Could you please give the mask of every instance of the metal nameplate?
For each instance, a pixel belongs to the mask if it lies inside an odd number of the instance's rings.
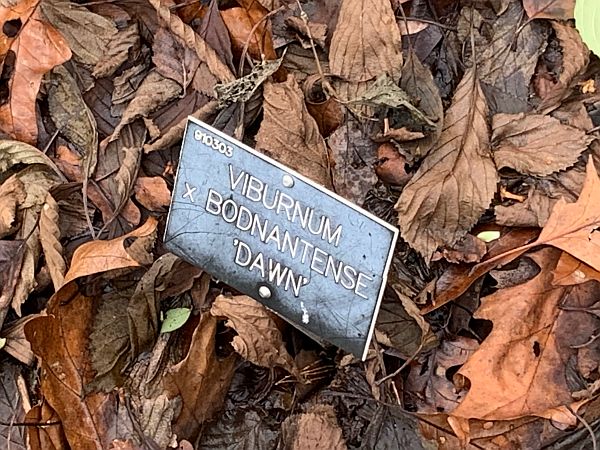
[[[165,235],[165,245],[172,252],[236,289],[254,298],[312,337],[329,342],[364,359],[371,339],[398,231],[393,227],[305,177],[200,121],[189,118],[184,137]]]

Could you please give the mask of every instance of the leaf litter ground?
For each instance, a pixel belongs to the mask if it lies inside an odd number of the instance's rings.
[[[595,448],[600,428],[599,258],[600,196],[600,129],[599,59],[588,51],[574,23],[574,0],[489,0],[478,2],[439,0],[236,1],[128,0],[117,2],[72,2],[65,0],[1,1],[0,152],[0,440],[6,448],[60,449],[257,448],[264,449]],[[161,238],[178,162],[179,146],[188,114],[202,120],[265,153],[390,222],[401,231],[369,355],[364,363],[334,348],[319,345],[252,300],[165,251]]]

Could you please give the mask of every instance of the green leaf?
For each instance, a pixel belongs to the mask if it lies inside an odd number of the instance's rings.
[[[576,22],[576,27],[580,33],[583,40],[593,53],[600,56],[600,2],[597,0],[577,0],[574,13]]]
[[[485,231],[478,234],[477,237],[478,238],[483,241],[487,243],[495,240],[499,238],[500,236],[500,232],[498,231]]]
[[[165,319],[162,324],[160,334],[174,331],[178,329],[183,326],[191,315],[191,308],[174,308],[166,311],[166,315]]]

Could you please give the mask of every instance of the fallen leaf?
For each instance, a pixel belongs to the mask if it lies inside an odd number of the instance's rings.
[[[407,162],[406,158],[399,154],[398,150],[391,143],[385,143],[380,145],[377,151],[377,161],[375,169],[375,172],[380,180],[386,183],[397,186],[403,186],[411,179],[411,175],[406,172]]]
[[[175,81],[164,77],[156,71],[151,71],[140,85],[135,95],[123,113],[122,119],[115,129],[110,140],[116,140],[124,126],[129,124],[139,117],[146,117],[151,113],[177,96],[181,93],[181,86]]]
[[[451,107],[447,110],[440,140],[430,151],[413,177],[404,189],[395,207],[398,212],[398,220],[403,238],[428,261],[440,245],[452,246],[469,231],[488,207],[496,191],[497,174],[494,164],[489,154],[489,137],[486,121],[487,109],[485,99],[473,68],[464,74],[464,76],[456,91]]]
[[[465,389],[459,389],[452,383],[450,375],[458,368],[463,365],[479,346],[476,340],[464,337],[443,340],[438,348],[433,349],[430,353],[419,355],[411,365],[411,369],[406,382],[406,392],[420,414],[432,414],[447,413],[455,409],[465,395]]]
[[[159,74],[176,82],[185,89],[192,81],[200,63],[194,50],[184,44],[165,28],[160,28],[154,40],[152,50],[152,62],[156,65],[156,70]]]
[[[154,177],[138,176],[135,180],[135,184],[133,188],[137,201],[150,211],[164,211],[166,207],[170,204],[171,193],[163,177]]]
[[[306,78],[302,87],[304,94],[307,109],[318,125],[321,135],[325,138],[329,137],[342,123],[344,119],[344,113],[342,107],[339,102],[325,91],[322,85],[322,80],[320,75],[315,74]]]
[[[31,350],[31,346],[24,333],[24,326],[30,321],[37,317],[41,316],[43,314],[30,314],[13,322],[8,326],[3,328],[2,335],[6,340],[6,344],[3,349],[8,354],[25,365],[30,366],[35,362],[35,356]]]
[[[115,24],[103,16],[93,13],[84,6],[79,5],[68,0],[45,0],[40,3],[41,11],[47,20],[63,35],[66,40],[75,60],[85,64],[92,65],[98,63],[106,47],[117,30]]]
[[[277,55],[274,49],[271,31],[270,20],[264,18],[269,11],[257,1],[244,2],[243,7],[235,7],[221,11],[221,16],[224,23],[228,30],[230,35],[233,53],[240,59],[244,48],[247,44],[247,51],[250,56],[257,60],[261,60],[265,59],[270,60],[277,59]]]
[[[270,368],[274,366],[282,367],[292,374],[299,374],[294,361],[285,348],[281,333],[273,319],[264,306],[247,296],[227,297],[221,294],[212,305],[210,313],[214,316],[227,318],[226,325],[233,328],[237,333],[232,342],[233,347],[241,356],[249,361],[262,367]]]
[[[329,54],[330,72],[335,75],[347,81],[358,82],[374,79],[386,73],[395,81],[399,81],[402,68],[401,37],[390,2],[386,0],[342,0],[337,25],[333,34]]]
[[[26,196],[23,184],[16,176],[12,176],[5,181],[0,187],[0,239],[11,233],[15,230],[15,226],[17,206],[25,200]]]
[[[497,224],[506,226],[523,227],[538,227],[542,228],[546,223],[557,200],[559,199],[550,197],[543,192],[538,186],[534,185],[530,190],[525,201],[507,206],[499,205],[495,206],[496,220]]]
[[[216,52],[232,71],[234,71],[232,48],[232,43],[226,26],[219,10],[219,4],[217,0],[211,0],[205,14],[202,18],[199,26],[198,33]]]
[[[27,438],[25,428],[18,426],[10,426],[12,422],[19,423],[24,421],[26,411],[24,410],[27,400],[23,399],[17,384],[18,377],[23,377],[25,374],[21,366],[6,358],[2,358],[0,366],[0,385],[2,385],[0,392],[0,416],[3,422],[0,426],[0,439],[7,449],[24,450],[27,448],[26,442]]]
[[[520,114],[497,114],[492,117],[492,141],[494,160],[499,168],[510,167],[521,173],[534,176],[544,176],[567,168],[575,163],[581,154],[594,139],[583,131],[571,126],[561,124],[559,120],[549,116],[519,113]],[[553,136],[550,141],[547,136]]]
[[[452,263],[470,263],[479,262],[487,252],[486,245],[484,241],[476,237],[471,234],[467,234],[451,248],[445,247],[438,252],[435,253],[432,259],[435,261],[443,258]]]
[[[66,450],[70,448],[67,441],[62,425],[60,424],[46,427],[38,426],[32,426],[27,428],[27,432],[32,450]],[[47,402],[43,402],[33,407],[27,414],[25,418],[26,421],[38,424],[59,422],[60,418],[54,410],[49,406]]]
[[[529,256],[540,266],[541,272],[528,282],[511,288],[503,289],[483,299],[481,306],[473,317],[493,321],[492,331],[457,374],[470,380],[470,388],[463,401],[451,414],[460,418],[475,418],[485,420],[508,420],[530,415],[547,416],[547,410],[571,404],[573,400],[565,377],[565,364],[572,350],[561,342],[556,335],[560,310],[558,306],[570,295],[570,289],[563,287],[551,287],[552,271],[561,253],[554,249],[543,249]]]
[[[13,55],[19,55],[14,60],[10,78],[7,83],[9,101],[0,107],[0,129],[14,138],[32,144],[37,141],[37,128],[35,103],[43,76],[54,67],[63,63],[71,58],[71,52],[63,36],[53,27],[42,19],[40,12],[37,8],[26,21],[9,49]],[[7,70],[8,56],[4,59],[4,70]],[[5,6],[0,8],[0,17],[3,9],[10,9]]]
[[[153,246],[156,235],[156,230],[158,223],[156,219],[150,217],[143,225],[128,234],[109,241],[94,241],[83,244],[77,248],[73,255],[70,268],[65,277],[64,281],[65,285],[69,282],[79,277],[121,268],[138,267],[151,261],[148,251]]]
[[[580,284],[593,280],[600,282],[600,272],[575,258],[566,252],[563,252],[560,257],[556,266],[553,271],[552,286],[568,286]]]
[[[25,332],[34,352],[41,360],[43,375],[41,379],[41,391],[45,399],[59,415],[71,448],[94,449],[105,449],[116,434],[116,396],[112,394],[93,394],[83,397],[85,384],[90,381],[89,356],[87,349],[88,335],[94,308],[93,301],[79,292],[75,282],[66,285],[51,298],[48,305],[48,315],[34,319],[25,326]]]
[[[304,103],[304,97],[296,81],[292,75],[288,75],[286,82],[282,83],[267,82],[264,86],[264,117],[256,138],[257,148],[278,161],[319,183],[327,187],[331,187],[327,150],[323,139],[319,132],[316,122],[308,112]]]
[[[99,60],[96,62],[91,75],[97,78],[108,77],[115,74],[120,66],[129,59],[130,51],[135,51],[140,45],[140,40],[138,24],[134,22],[123,29],[112,35],[109,41],[102,50]]]
[[[307,412],[294,416],[289,416],[282,425],[283,439],[285,443],[285,447],[291,450],[317,450],[321,449],[340,450],[346,450],[347,446],[343,437],[341,428],[338,425],[334,408],[330,405],[315,404]]]
[[[574,17],[575,0],[523,0],[523,5],[530,19],[547,19],[566,20],[573,19]]]
[[[63,256],[63,249],[60,240],[61,233],[59,227],[59,208],[57,203],[50,193],[48,193],[40,215],[40,241],[44,254],[45,259],[51,276],[55,291],[58,291],[62,285],[66,271],[66,265]]]
[[[400,86],[411,98],[417,99],[419,108],[423,113],[434,124],[433,130],[429,131],[425,137],[414,142],[410,142],[402,145],[413,155],[417,157],[421,157],[425,156],[438,140],[441,134],[443,128],[444,114],[443,106],[439,90],[434,81],[430,70],[423,65],[413,50],[410,50],[404,64]]]
[[[213,417],[220,407],[228,390],[234,373],[236,360],[235,356],[230,356],[221,360],[215,353],[216,348],[215,344],[217,321],[210,313],[205,313],[196,327],[192,338],[192,342],[185,358],[170,370],[164,381],[165,387],[171,396],[178,395],[182,398],[182,409],[174,424],[174,430],[178,437],[194,441],[201,429],[202,424]]]

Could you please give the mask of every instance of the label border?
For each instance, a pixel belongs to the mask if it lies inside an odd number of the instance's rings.
[[[228,142],[235,141],[234,145],[242,148],[254,156],[259,158],[271,165],[290,175],[299,179],[362,215],[367,217],[385,228],[392,233],[392,239],[382,275],[382,284],[379,291],[361,360],[363,361],[366,359],[373,335],[383,296],[387,282],[388,275],[397,241],[399,234],[399,230],[390,224],[339,195],[288,167],[241,142],[234,138],[191,116],[188,116],[183,136],[179,154],[179,161],[180,163],[189,126],[191,122],[222,138]],[[178,180],[180,172],[178,163],[177,173],[175,175],[172,195],[166,222],[165,229],[164,241],[169,228],[173,202],[175,198],[175,189],[178,184]],[[272,311],[280,315],[277,311]]]

